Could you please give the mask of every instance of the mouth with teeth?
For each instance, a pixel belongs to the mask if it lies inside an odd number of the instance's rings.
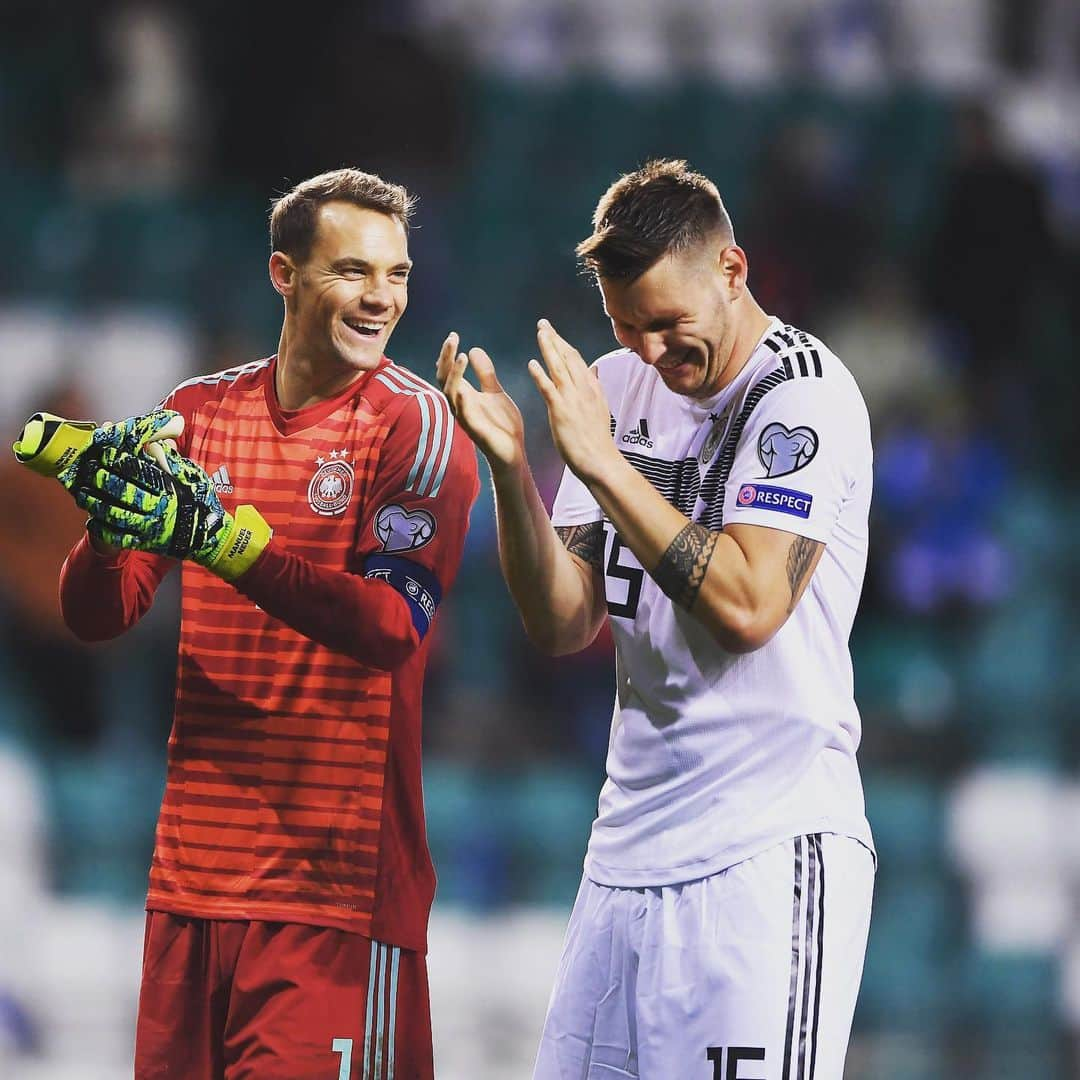
[[[688,350],[675,360],[656,364],[657,369],[665,375],[670,375],[678,373],[685,370],[690,366],[692,359],[692,351]]]
[[[344,323],[351,331],[359,337],[366,340],[373,340],[381,334],[386,324],[382,322],[352,318],[344,318]]]

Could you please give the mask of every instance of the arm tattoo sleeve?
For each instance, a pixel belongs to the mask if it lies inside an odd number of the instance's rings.
[[[702,584],[719,535],[699,524],[691,522],[687,524],[675,538],[651,574],[662,591],[675,603],[687,610],[692,608]]]
[[[797,598],[811,566],[818,551],[823,545],[819,542],[798,535],[794,540],[789,550],[786,567],[788,580],[791,592],[791,601],[788,608],[788,615],[794,610]]]
[[[598,571],[603,573],[604,530],[602,522],[593,522],[588,524],[569,526],[556,526],[555,531],[568,551]]]

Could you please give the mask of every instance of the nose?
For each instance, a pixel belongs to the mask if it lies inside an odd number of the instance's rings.
[[[664,355],[666,348],[662,336],[656,333],[642,333],[638,343],[638,355],[647,365],[652,366]]]
[[[373,276],[368,279],[361,299],[365,306],[382,310],[390,307],[393,301],[392,292],[389,281],[383,277]]]

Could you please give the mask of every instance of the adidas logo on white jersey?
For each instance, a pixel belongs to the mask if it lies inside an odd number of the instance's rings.
[[[638,427],[622,436],[622,442],[635,445],[640,445],[651,448],[654,444],[650,437],[648,426],[648,422],[646,418],[640,418]]]
[[[223,465],[212,474],[211,478],[216,494],[232,494],[234,490],[233,485],[227,467]]]

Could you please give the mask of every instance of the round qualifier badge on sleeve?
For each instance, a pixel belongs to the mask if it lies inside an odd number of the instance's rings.
[[[789,430],[783,423],[775,422],[765,426],[758,443],[758,457],[766,471],[766,478],[774,478],[795,472],[809,464],[818,451],[819,441],[817,433],[809,426],[799,426]]]

